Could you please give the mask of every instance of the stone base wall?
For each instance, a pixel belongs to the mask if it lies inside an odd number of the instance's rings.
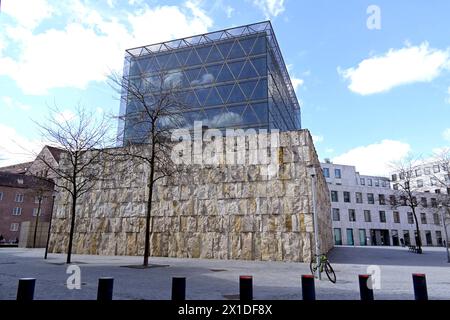
[[[229,165],[223,164],[216,166],[192,165],[188,173],[160,180],[157,184],[152,203],[150,247],[152,256],[228,259],[292,261],[310,261],[314,246],[314,235],[311,192],[311,179],[308,173],[308,166],[312,165],[320,171],[320,165],[309,130],[280,133],[280,147],[276,148],[280,162],[274,175],[266,176],[267,165]],[[146,167],[135,165],[131,159],[128,164],[107,161],[102,168],[104,179],[78,201],[73,253],[82,254],[123,255],[143,255],[145,232]],[[70,199],[67,193],[60,192],[56,199],[50,244],[50,252],[61,253],[67,251],[69,225]],[[317,174],[316,193],[321,251],[326,252],[333,246],[330,213],[329,191],[322,174]],[[124,164],[128,168],[125,176],[116,174]]]

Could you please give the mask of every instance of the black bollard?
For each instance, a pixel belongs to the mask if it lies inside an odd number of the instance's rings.
[[[239,280],[240,280],[239,284],[240,290],[240,300],[244,301],[248,301],[253,300],[253,291],[252,280],[252,276],[240,276]]]
[[[110,277],[103,277],[98,279],[98,285],[97,300],[100,301],[108,301],[112,300],[113,296],[113,288],[114,278]]]
[[[172,280],[172,300],[175,301],[183,301],[185,300],[186,286],[186,278],[184,277],[173,277]]]
[[[428,295],[427,290],[426,279],[425,274],[414,274],[412,275],[413,279],[413,283],[415,300],[428,300]]]
[[[17,295],[17,300],[20,301],[30,301],[34,299],[34,295],[35,285],[36,279],[32,278],[20,278],[19,281]]]
[[[369,288],[368,282],[370,279],[370,275],[364,274],[363,275],[359,275],[359,281],[360,295],[360,299],[363,301],[370,301],[374,300],[374,298],[373,289]]]
[[[302,294],[303,300],[307,301],[311,301],[316,300],[314,276],[312,275],[303,275],[301,276],[302,288]]]

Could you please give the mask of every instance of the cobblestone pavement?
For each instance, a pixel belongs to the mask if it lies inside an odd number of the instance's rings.
[[[155,266],[147,269],[129,268],[142,263],[142,257],[73,255],[72,262],[81,268],[81,289],[69,290],[66,285],[67,278],[71,275],[66,273],[65,254],[50,254],[47,260],[43,260],[44,249],[0,248],[0,299],[15,299],[18,281],[22,277],[32,277],[37,279],[35,295],[35,299],[95,299],[98,278],[104,276],[114,277],[114,299],[169,299],[171,290],[171,278],[175,276],[185,276],[187,284],[187,299],[227,299],[235,297],[238,293],[238,275],[253,275],[254,299],[301,299],[300,275],[309,273],[309,265],[305,263],[188,259],[151,257],[150,262]],[[329,254],[329,258],[335,270],[338,279],[336,284],[329,283],[324,274],[324,279],[316,282],[316,291],[317,299],[359,299],[358,274],[366,273],[368,265],[378,265],[381,271],[381,289],[374,291],[375,299],[413,299],[412,273],[425,273],[427,279],[429,299],[450,299],[450,264],[446,262],[445,248],[425,248],[422,255],[411,253],[405,248],[391,247],[349,247],[341,246],[333,249]]]

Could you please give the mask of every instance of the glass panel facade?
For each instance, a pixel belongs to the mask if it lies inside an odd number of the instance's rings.
[[[205,127],[222,129],[231,128],[278,129],[282,131],[301,129],[300,118],[300,108],[269,21],[262,23],[214,32],[214,39],[208,34],[127,50],[124,72],[124,81],[135,84],[152,83],[152,79],[162,79],[176,85],[176,94],[183,97],[186,110],[183,114],[181,123],[183,127],[191,129],[194,121],[202,121]],[[122,92],[121,114],[124,121],[119,126],[124,132],[122,138],[124,142],[135,142],[150,129],[148,125],[143,125],[128,115],[139,109],[139,102],[131,98],[127,92]],[[154,85],[156,90],[161,89]],[[150,89],[149,96],[153,95]],[[195,110],[195,116],[191,113]]]

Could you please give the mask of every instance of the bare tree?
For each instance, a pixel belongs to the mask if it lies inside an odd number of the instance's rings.
[[[181,89],[181,80],[177,73],[169,73],[161,72],[156,75],[148,77],[142,75],[136,79],[114,75],[110,77],[110,84],[121,96],[122,102],[127,105],[127,113],[119,116],[119,120],[124,122],[124,131],[119,133],[123,138],[124,147],[114,154],[125,161],[131,157],[136,160],[135,164],[142,164],[147,168],[146,185],[147,189],[146,208],[145,239],[143,266],[148,267],[150,234],[150,225],[154,187],[156,182],[165,177],[169,177],[180,171],[181,167],[174,164],[171,158],[172,147],[171,134],[174,129],[185,127],[183,113],[187,110]]]
[[[413,185],[413,173],[418,163],[418,161],[412,158],[407,158],[409,159],[399,161],[391,164],[391,170],[397,175],[398,179],[394,183],[394,192],[390,199],[390,203],[393,208],[396,208],[400,206],[407,206],[411,209],[416,227],[416,237],[415,235],[417,249],[417,253],[422,253],[422,242],[418,220],[416,210],[421,204],[417,200],[417,196],[418,192]]]
[[[97,170],[96,166],[100,163],[103,149],[108,145],[109,123],[106,117],[92,112],[81,106],[76,107],[76,112],[71,118],[65,117],[57,106],[50,108],[50,115],[44,123],[37,123],[38,126],[45,140],[48,141],[50,146],[60,149],[61,153],[61,159],[58,165],[54,163],[43,156],[39,155],[37,158],[49,171],[49,176],[53,178],[56,187],[66,191],[70,194],[71,203],[70,214],[70,224],[69,241],[67,251],[67,264],[71,263],[72,245],[75,226],[77,200],[83,195],[94,187],[95,183],[100,179],[101,170]]]

